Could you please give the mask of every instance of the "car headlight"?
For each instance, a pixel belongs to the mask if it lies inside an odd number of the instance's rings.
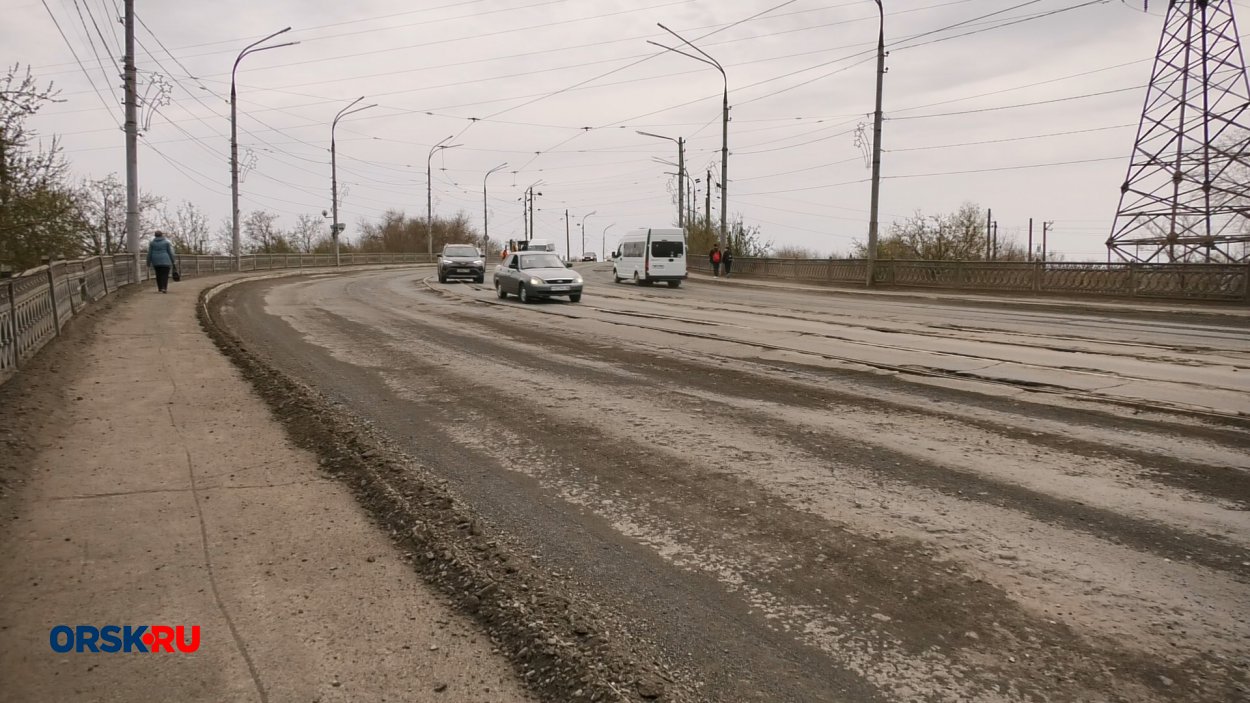
[[[583,278],[579,275],[575,275],[573,282],[576,284],[582,284],[583,282]]]
[[[545,282],[541,279],[536,277],[531,277],[529,283],[536,286],[540,285],[544,285]]]
[[[475,260],[471,263],[475,266],[480,266],[484,265],[484,261],[482,260]]]

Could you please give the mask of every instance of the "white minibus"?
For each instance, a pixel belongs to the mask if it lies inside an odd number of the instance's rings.
[[[625,233],[613,254],[613,275],[616,283],[629,279],[640,285],[650,285],[657,282],[663,282],[676,289],[687,276],[686,245],[685,231],[681,229],[640,229]]]

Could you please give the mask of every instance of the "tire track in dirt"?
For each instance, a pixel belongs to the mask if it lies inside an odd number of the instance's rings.
[[[685,568],[708,573],[731,572],[727,580],[754,606],[795,634],[814,628],[832,633],[827,651],[900,701],[916,697],[943,700],[998,700],[1000,688],[1009,700],[1044,694],[1070,699],[1107,696],[1107,666],[1117,672],[1115,692],[1125,700],[1145,700],[1163,690],[1160,673],[1182,686],[1197,687],[1203,663],[1191,659],[1176,667],[1114,649],[1111,642],[1090,642],[1059,623],[1041,621],[1022,611],[994,586],[963,572],[952,573],[927,546],[909,539],[860,536],[814,515],[797,511],[748,481],[600,432],[594,423],[569,424],[569,419],[533,408],[523,417],[499,409],[517,407],[517,397],[493,395],[488,385],[484,393],[462,398],[435,419],[449,434],[456,427],[493,427],[491,444],[499,457],[526,464],[512,469],[536,475],[609,518],[624,532],[659,548]],[[383,375],[403,374],[389,385],[402,389],[409,378],[420,378],[423,388],[415,399],[452,396],[465,377],[448,376],[433,350],[442,347],[481,358],[498,359],[498,351],[479,339],[438,338],[425,326],[421,344],[413,348],[409,339],[376,356],[377,365],[388,359]],[[376,329],[323,311],[315,316],[347,338],[359,340],[377,336]],[[593,459],[602,455],[622,458],[613,467],[596,466]],[[634,384],[616,391],[646,393],[651,389]],[[411,353],[396,358],[400,345]],[[534,371],[521,362],[520,374]],[[462,435],[461,444],[478,445]],[[716,423],[719,412],[704,419]],[[567,437],[580,439],[571,448]]]
[[[749,403],[772,403],[817,408],[832,402],[847,404],[863,403],[863,395],[834,393],[825,388],[814,389],[778,378],[773,368],[752,366],[748,368],[727,370],[720,366],[722,359],[702,358],[701,363],[674,357],[665,350],[610,343],[564,343],[554,350],[548,345],[551,328],[541,335],[533,335],[528,324],[500,319],[496,314],[463,313],[464,307],[473,310],[476,306],[459,306],[461,319],[456,323],[466,326],[464,331],[447,330],[442,310],[432,310],[423,305],[421,310],[404,309],[370,310],[367,317],[387,323],[377,328],[337,319],[332,325],[337,329],[352,329],[351,338],[358,340],[378,337],[380,331],[419,335],[417,346],[433,358],[452,353],[465,354],[510,369],[506,374],[531,372],[549,376],[559,376],[591,388],[611,388],[613,392],[644,396],[658,389],[689,388],[690,392],[725,396]],[[797,543],[827,547],[828,539],[801,530],[781,542],[773,533],[777,528],[769,519],[770,515],[783,515],[785,525],[800,524],[802,520],[815,520],[813,530],[827,527],[827,522],[779,504],[776,497],[746,482],[712,474],[698,464],[688,463],[677,466],[693,478],[676,492],[676,504],[667,507],[660,524],[682,524],[683,510],[697,505],[701,520],[692,527],[686,524],[685,540],[707,551],[726,552],[723,536],[718,540],[716,532],[735,534],[731,528],[745,530],[744,544],[751,546],[744,552],[732,552],[733,559],[749,561],[752,554],[765,553],[786,554]],[[548,436],[530,423],[490,410],[508,397],[491,391],[489,382],[473,385],[477,391],[491,393],[486,404],[470,408],[495,426],[509,427],[514,437],[523,433],[530,438],[526,445],[531,451],[540,446],[556,446],[560,449],[544,463],[558,467],[550,470],[563,481],[578,480],[585,484],[585,457],[575,464],[567,455],[570,436],[611,451],[610,455],[628,455],[631,447],[619,445],[619,438],[595,432],[596,423],[570,425],[568,418],[550,417],[540,409],[534,414],[548,420],[557,433]],[[781,594],[794,602],[810,605],[811,595],[820,582],[802,571],[805,565],[829,559],[829,555],[823,551],[792,556],[778,568],[776,564],[756,564],[751,571],[751,582],[764,593]],[[669,473],[648,473],[651,464],[663,460],[671,463],[673,457],[662,453],[654,456],[643,455],[639,466],[630,463],[631,472],[620,476],[595,474],[596,481],[607,485],[640,513],[654,512],[675,500],[651,485],[662,486]],[[1115,674],[1104,674],[1122,682],[1136,682],[1133,687],[1144,686],[1137,697],[1173,698],[1179,691],[1160,681],[1148,667],[1122,663]],[[756,503],[746,515],[726,514],[727,524],[716,523],[707,516],[717,516],[716,505],[709,505],[699,492],[710,486],[718,490],[712,492],[738,498],[737,505]],[[1183,662],[1184,666],[1163,663],[1172,682],[1184,682],[1176,687],[1202,690],[1204,674],[1186,672],[1196,666],[1201,673],[1204,667],[1194,662]],[[933,580],[932,573],[945,573],[946,566],[934,560],[927,547],[904,541],[913,551],[907,555],[916,561],[919,575]],[[706,418],[709,423],[719,421],[734,425],[760,422],[760,417],[732,408],[720,407]],[[455,375],[439,363],[418,368],[419,374],[431,387],[454,395],[457,388],[442,386],[440,376]],[[923,395],[940,397],[946,402],[962,402],[974,394],[962,394],[946,389],[923,389]],[[1075,645],[1065,641],[1068,648],[1086,655],[1092,661],[1106,661],[1109,655],[1086,643]],[[993,670],[1002,663],[992,655],[1000,649],[983,652],[991,661],[981,662],[995,672],[987,680],[1001,675],[1000,681],[1018,681],[1014,673]],[[1137,428],[1177,432],[1187,429],[1178,425],[1140,420],[1128,420]],[[1231,427],[1226,431],[1217,428],[1205,430],[1214,441],[1237,442],[1241,436],[1237,428]],[[1086,675],[1071,675],[1073,682],[1052,684],[1050,694],[1060,690],[1072,693],[1084,688]],[[987,407],[999,403],[1001,412],[1027,415],[1033,408],[1020,409],[1020,404],[994,399],[981,399]],[[888,379],[847,372],[837,376],[846,382],[889,383]],[[772,420],[773,426],[764,428],[788,442],[795,429],[785,423]],[[1039,621],[1030,614],[1024,613],[1008,598],[1005,607],[1017,612],[1024,627],[1036,627]],[[1228,681],[1227,674],[1216,676],[1223,666],[1215,659],[1206,673],[1217,679],[1216,685],[1239,685]],[[793,443],[807,454],[827,453],[827,449],[814,440],[812,444]],[[1105,422],[1120,420],[1095,413],[1087,413],[1089,419]],[[947,644],[954,652],[972,651],[978,648]],[[475,330],[487,329],[497,339],[484,339]],[[1047,687],[1038,683],[1037,695],[1048,698]],[[886,411],[899,406],[881,402],[877,409]],[[852,457],[854,463],[868,463],[872,457]],[[805,404],[794,398],[812,396],[818,399]],[[1081,637],[1060,627],[1062,637]],[[1049,409],[1060,420],[1065,414],[1065,410]],[[957,583],[967,582],[966,574],[951,578]],[[578,466],[584,466],[580,478],[571,473]],[[814,608],[826,611],[832,606],[822,602]],[[910,640],[922,646],[925,638],[914,637]],[[691,404],[688,409],[692,416],[700,406]],[[1058,650],[1059,646],[1043,646],[1042,651]],[[914,395],[919,394],[916,387],[904,389]],[[854,539],[865,540],[865,536],[848,533]],[[883,625],[874,631],[889,632],[889,628]],[[1097,444],[1087,443],[1082,449],[1096,448]],[[901,555],[891,554],[891,560],[897,563]],[[929,644],[935,648],[945,643],[935,641]],[[1004,612],[990,607],[988,614]],[[886,611],[876,610],[882,614],[897,620]],[[948,630],[939,630],[939,635],[950,635]],[[936,603],[950,605],[938,597]],[[836,593],[836,586],[824,584]],[[699,526],[705,517],[709,523]],[[461,446],[468,441],[460,437]],[[359,303],[350,302],[347,309]],[[950,613],[961,612],[951,607]],[[375,295],[361,299],[376,299]]]

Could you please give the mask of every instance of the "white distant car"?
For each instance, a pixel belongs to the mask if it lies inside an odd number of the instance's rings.
[[[616,283],[627,279],[632,280],[638,285],[650,285],[657,282],[662,282],[673,288],[678,288],[687,276],[685,231],[681,229],[639,229],[625,234],[613,255],[613,276]]]
[[[597,256],[595,252],[585,252],[580,260],[583,262],[595,262],[598,260]]]

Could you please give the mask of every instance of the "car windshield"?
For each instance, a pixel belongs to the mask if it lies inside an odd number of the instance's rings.
[[[444,248],[444,255],[451,257],[476,257],[478,253],[475,247],[469,246],[449,246]]]
[[[651,255],[654,257],[675,258],[683,256],[684,243],[680,241],[653,241],[651,245]]]
[[[564,264],[556,254],[541,253],[522,256],[518,257],[520,269],[564,268]]]

